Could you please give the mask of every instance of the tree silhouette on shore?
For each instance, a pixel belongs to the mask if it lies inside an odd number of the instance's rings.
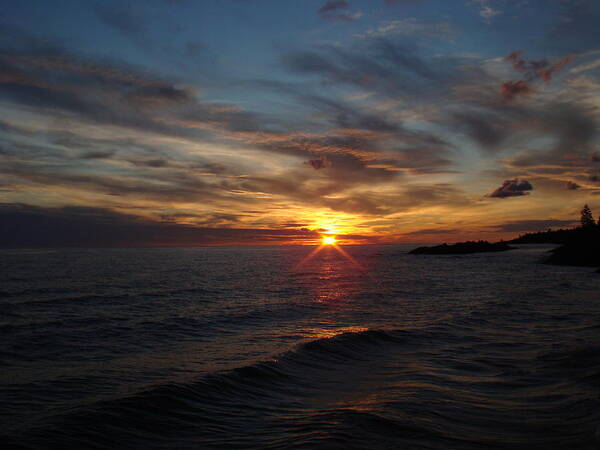
[[[581,226],[584,228],[589,228],[594,227],[596,226],[596,222],[594,220],[591,210],[587,204],[586,203],[581,211]]]

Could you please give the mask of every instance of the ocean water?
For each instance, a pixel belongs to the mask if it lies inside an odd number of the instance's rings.
[[[407,255],[408,246],[347,246],[347,257],[329,247],[306,260],[312,246],[121,249],[0,250],[0,441],[8,448],[64,449],[69,448],[127,449],[182,448],[388,448],[427,449],[597,449],[600,424],[600,276],[588,268],[549,266],[537,263],[549,247],[528,245],[511,252],[454,256]]]

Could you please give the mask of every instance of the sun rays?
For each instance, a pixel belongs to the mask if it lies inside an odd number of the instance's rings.
[[[295,266],[295,270],[297,270],[303,266],[317,255],[321,251],[326,248],[332,248],[338,252],[342,256],[350,262],[359,270],[364,272],[365,270],[350,254],[339,245],[337,240],[335,236],[331,235],[323,235],[321,238],[321,244],[314,249],[303,259]]]

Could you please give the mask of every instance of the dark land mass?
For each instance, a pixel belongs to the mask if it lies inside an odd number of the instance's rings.
[[[600,226],[592,229],[579,228],[574,230],[578,232],[573,234],[572,239],[556,249],[551,250],[551,254],[544,262],[548,264],[566,265],[581,266],[596,267],[600,266]]]
[[[511,244],[566,244],[586,235],[584,228],[574,228],[572,229],[565,229],[541,231],[532,233],[527,233],[507,242]]]
[[[408,252],[411,254],[445,255],[478,253],[489,252],[497,252],[510,250],[515,248],[504,242],[495,243],[491,243],[487,241],[468,241],[449,245],[445,244],[429,247],[420,247]]]
[[[550,251],[550,255],[543,262],[549,264],[594,267],[600,267],[600,225],[593,224],[589,226],[581,226],[577,228],[541,231],[533,233],[527,233],[509,241],[493,243],[486,241],[471,241],[452,244],[445,244],[429,247],[420,247],[408,252],[412,254],[445,255],[487,252],[496,252],[510,250],[516,248],[508,244],[560,244],[560,246]]]

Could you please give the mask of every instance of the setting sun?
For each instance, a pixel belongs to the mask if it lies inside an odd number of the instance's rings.
[[[322,244],[325,245],[332,245],[336,243],[336,238],[332,236],[326,236],[322,237]]]

